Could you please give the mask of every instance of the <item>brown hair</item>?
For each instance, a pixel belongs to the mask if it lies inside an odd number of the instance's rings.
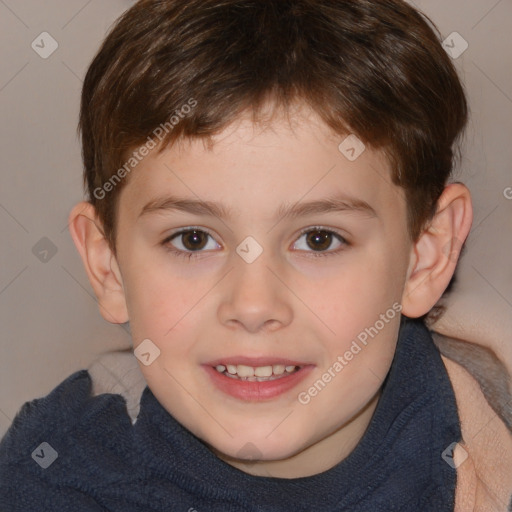
[[[211,137],[249,109],[255,121],[266,100],[286,110],[296,100],[306,103],[338,134],[353,133],[367,145],[384,151],[390,162],[393,182],[404,188],[407,200],[409,233],[415,241],[435,211],[437,201],[449,178],[455,161],[455,144],[463,132],[468,116],[465,94],[451,59],[442,47],[437,29],[427,17],[401,0],[140,0],[117,20],[87,71],[82,92],[79,126],[84,164],[84,183],[88,191],[88,200],[95,206],[111,248],[115,254],[116,216],[119,193],[127,180],[122,178],[131,170],[125,165],[133,149],[148,143],[159,132],[159,150],[181,137]],[[117,172],[117,181],[105,186]]]

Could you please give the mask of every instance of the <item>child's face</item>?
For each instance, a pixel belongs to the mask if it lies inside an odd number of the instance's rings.
[[[266,131],[245,120],[216,136],[212,150],[199,141],[183,143],[157,155],[155,150],[138,165],[119,199],[118,259],[135,347],[148,338],[161,352],[149,366],[140,365],[148,384],[157,399],[177,420],[206,443],[223,459],[251,473],[291,477],[322,472],[344,458],[361,438],[375,408],[380,387],[393,359],[399,325],[399,309],[407,276],[412,245],[407,235],[406,208],[403,190],[392,184],[387,162],[382,155],[367,148],[353,163],[337,148],[343,137],[334,137],[312,112],[308,118],[295,116],[293,132],[284,118],[276,119]],[[242,382],[216,372],[213,365],[238,362],[251,366],[276,366],[304,366],[295,375],[266,382]],[[189,202],[193,209],[159,209],[140,214],[146,204],[172,196]],[[305,208],[308,204],[335,198],[346,203],[343,210],[326,212]],[[224,219],[207,213],[201,202],[214,203],[231,214]],[[178,231],[195,228],[199,234],[169,238]],[[298,206],[301,215],[284,215],[280,208]],[[256,458],[266,462],[244,465],[243,459]],[[186,256],[197,247],[191,260]]]

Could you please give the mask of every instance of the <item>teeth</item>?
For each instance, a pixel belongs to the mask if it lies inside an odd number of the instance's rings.
[[[300,368],[293,365],[286,366],[284,365],[270,365],[259,367],[252,367],[244,365],[229,365],[231,364],[224,365],[220,364],[215,367],[218,372],[222,373],[226,372],[226,375],[241,378],[252,382],[255,381],[259,381],[272,380],[282,375],[286,372],[291,373]]]
[[[254,375],[254,368],[248,366],[242,365],[237,365],[237,373],[239,377],[253,377]]]
[[[280,375],[284,373],[285,369],[285,365],[274,365],[273,368],[273,373],[276,375]]]
[[[254,369],[254,375],[258,377],[269,377],[273,374],[273,370],[272,366],[265,366],[263,367],[258,367]]]

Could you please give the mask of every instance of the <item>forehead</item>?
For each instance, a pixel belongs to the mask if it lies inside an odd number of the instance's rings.
[[[258,212],[268,219],[292,204],[330,197],[344,197],[356,203],[369,205],[379,216],[388,214],[405,217],[405,203],[403,190],[392,183],[389,165],[382,151],[363,146],[353,134],[338,135],[332,132],[314,112],[303,109],[292,116],[275,116],[270,123],[255,123],[247,116],[238,119],[209,140],[194,138],[180,140],[160,153],[154,150],[138,164],[122,194],[132,213],[138,215],[151,203],[155,204],[170,196],[217,203],[225,216],[239,217],[250,212]]]

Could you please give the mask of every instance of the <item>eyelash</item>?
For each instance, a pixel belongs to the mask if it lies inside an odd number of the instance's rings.
[[[184,251],[173,248],[173,246],[169,244],[173,239],[181,235],[195,230],[204,233],[214,239],[213,235],[206,230],[202,228],[191,226],[174,233],[162,241],[161,244],[166,250],[176,256],[190,260],[199,256],[203,251]],[[335,231],[321,226],[314,226],[303,229],[297,239],[298,240],[305,234],[315,231],[319,231],[328,233],[332,235],[342,243],[341,247],[335,250],[327,251],[305,251],[312,253],[312,257],[324,257],[337,255],[351,245],[345,238]]]

